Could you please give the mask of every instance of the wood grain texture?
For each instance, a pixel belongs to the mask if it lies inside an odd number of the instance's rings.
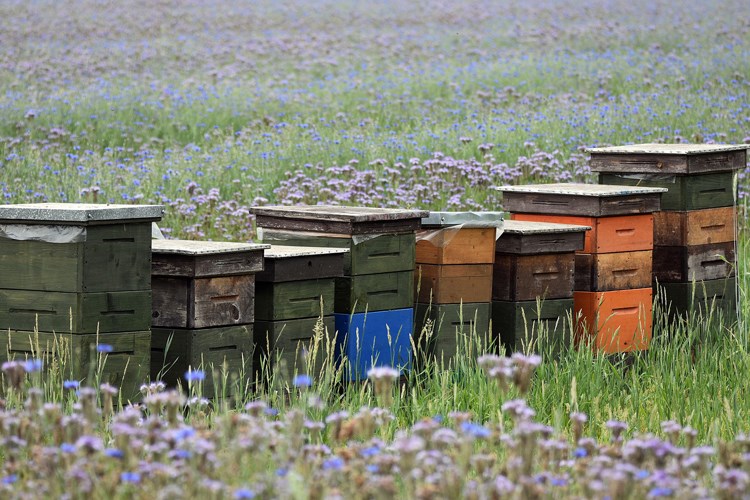
[[[120,389],[120,393],[124,402],[140,400],[140,387],[150,376],[150,331],[90,334],[74,334],[8,330],[0,331],[0,341],[4,347],[0,351],[0,363],[10,359],[26,359],[35,358],[44,360],[44,370],[48,369],[53,361],[64,362],[66,378],[81,381],[81,385],[93,386],[97,384],[108,383]],[[97,345],[106,345],[111,347],[111,353],[97,353]],[[90,380],[89,375],[97,371],[101,365],[101,373],[96,380]]]
[[[654,244],[661,246],[676,246],[699,245],[734,241],[736,236],[737,212],[733,206],[689,211],[662,211],[654,214]]]
[[[653,249],[653,214],[606,217],[580,217],[553,215],[515,213],[511,215],[513,220],[535,221],[582,225],[586,225],[592,228],[586,234],[582,253],[604,253],[649,250]]]
[[[189,370],[203,370],[206,375],[202,383],[202,396],[214,399],[219,397],[236,395],[239,388],[241,393],[247,392],[253,381],[253,366],[254,334],[252,325],[235,325],[211,328],[191,329],[152,328],[151,359],[150,371],[152,380],[161,380],[169,386],[174,387],[180,384],[186,391],[188,386],[183,375]]]
[[[324,363],[334,361],[336,338],[335,325],[333,315],[324,317],[272,322],[258,321],[255,325],[255,353],[254,364],[256,371],[263,373],[270,371],[283,380],[290,380],[297,374],[307,374],[314,378],[321,373]],[[316,337],[315,328],[320,320],[322,329]]]
[[[492,264],[494,257],[496,228],[445,228],[434,230],[423,230],[418,233],[418,240],[416,244],[416,262],[427,264]]]
[[[335,278],[335,293],[334,310],[338,313],[361,313],[367,311],[381,311],[401,309],[413,307],[414,301],[414,271],[404,271],[395,273],[386,273]]]
[[[551,299],[572,298],[573,294],[575,257],[573,251],[568,253],[532,255],[497,254],[493,270],[493,280],[492,301],[519,301],[534,300],[538,298]]]
[[[573,306],[573,299],[556,299],[536,302],[536,300],[516,302],[508,301],[492,301],[491,312],[491,326],[495,342],[504,347],[507,352],[533,352],[556,356],[563,350],[572,345],[571,326],[571,317]]]
[[[638,251],[636,252],[624,252],[601,254],[586,254],[580,253],[575,255],[575,291],[603,291],[645,288],[651,286],[652,278],[652,251]]]
[[[178,328],[202,328],[252,323],[254,319],[255,297],[255,278],[253,274],[196,279],[156,277],[152,279],[153,302],[152,313],[152,326]]]
[[[686,283],[660,283],[655,289],[657,303],[663,311],[668,311],[671,317],[679,316],[685,318],[698,317],[702,323],[712,318],[722,322],[727,327],[737,321],[738,293],[737,277],[733,277],[711,280],[705,280]]]
[[[492,286],[493,266],[488,264],[445,265],[419,264],[414,277],[415,281],[414,288],[417,292],[416,301],[423,303],[442,304],[473,303],[490,302],[492,294]]]
[[[577,291],[574,295],[574,318],[576,318],[576,342],[580,345],[585,345],[599,352],[610,354],[648,349],[652,335],[652,289],[650,288],[601,292],[589,292]]]
[[[91,292],[149,290],[151,255],[150,251],[151,227],[150,223],[144,223],[91,226],[86,228],[86,241],[74,243],[50,243],[39,241],[0,239],[0,288],[30,290],[70,292]]]
[[[602,184],[656,187],[668,188],[668,192],[662,195],[661,204],[661,210],[676,211],[696,210],[732,206],[734,202],[734,192],[733,171],[694,175],[634,174],[615,174],[603,173],[598,177]]]
[[[615,197],[601,197],[569,195],[546,193],[526,193],[504,192],[503,197],[503,207],[513,213],[548,214],[587,217],[597,217],[623,215],[636,215],[654,212],[660,210],[660,193],[623,195]]]
[[[537,255],[547,253],[565,253],[583,250],[586,231],[575,232],[536,234],[503,233],[496,243],[495,249],[497,253],[524,255]]]
[[[595,172],[621,173],[690,174],[728,171],[745,169],[746,163],[746,150],[739,150],[710,153],[685,155],[681,154],[630,154],[592,153],[590,163],[591,170]]]
[[[299,281],[314,279],[332,278],[344,275],[344,264],[346,253],[289,257],[281,259],[265,259],[264,270],[256,275],[257,282],[276,282]]]
[[[736,242],[723,243],[691,246],[655,246],[653,253],[653,279],[659,283],[670,283],[689,282],[695,280],[709,280],[725,278],[734,275],[736,271]]]
[[[290,320],[332,315],[334,311],[335,283],[335,277],[300,281],[272,283],[257,283],[256,288],[255,319],[265,321]]]
[[[457,364],[456,356],[460,353],[469,357],[482,346],[486,346],[489,338],[490,303],[465,303],[463,304],[416,304],[415,311],[415,326],[414,337],[417,350],[415,358],[424,363],[429,360],[440,363],[446,367]],[[481,344],[477,343],[481,338]]]
[[[357,222],[317,219],[313,220],[257,215],[256,220],[258,227],[287,230],[342,234],[347,235],[362,235],[416,231],[421,228],[421,218],[393,220],[380,220]]]
[[[166,253],[153,253],[153,259],[151,267],[151,276],[197,278],[253,274],[263,270],[263,249],[240,252],[229,252],[225,254],[189,255]]]
[[[150,327],[151,291],[79,293],[31,291],[23,290],[0,290],[0,328],[15,330],[38,330],[44,332],[50,332],[84,334],[98,332],[103,333],[146,330]]]

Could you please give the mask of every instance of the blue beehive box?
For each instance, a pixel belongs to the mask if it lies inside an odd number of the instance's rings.
[[[413,308],[404,309],[350,314],[334,314],[337,334],[337,353],[340,360],[342,355],[347,357],[349,380],[365,380],[369,369],[376,366],[391,366],[404,373],[411,369],[411,339],[413,328]]]

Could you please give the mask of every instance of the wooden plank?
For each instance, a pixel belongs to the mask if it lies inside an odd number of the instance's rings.
[[[597,351],[610,354],[648,349],[652,334],[652,288],[641,289],[595,292],[576,291],[574,295],[574,316],[576,320],[576,343],[588,346]]]
[[[582,250],[584,245],[586,231],[590,230],[591,226],[585,226],[516,220],[509,220],[504,222],[503,231],[496,243],[495,249],[497,253],[528,255],[536,255],[546,253],[564,253]]]
[[[599,177],[601,184],[656,187],[668,188],[668,192],[663,195],[661,201],[661,210],[678,211],[695,210],[733,206],[735,197],[734,172],[729,171],[695,175],[655,174],[618,174],[602,173]]]
[[[422,364],[427,361],[437,362],[447,367],[456,364],[458,353],[470,357],[474,355],[482,348],[487,346],[489,335],[490,303],[465,303],[463,304],[416,304],[415,311],[415,344],[418,350],[416,354]]]
[[[0,362],[12,359],[24,359],[35,358],[43,360],[44,370],[60,369],[62,378],[82,381],[82,385],[94,386],[103,383],[108,383],[119,388],[123,401],[140,400],[140,386],[149,378],[150,364],[150,331],[123,332],[119,333],[79,334],[6,330],[0,332],[0,342],[5,347],[0,350]],[[111,347],[110,353],[98,353],[97,345],[106,345]],[[93,372],[96,378],[90,381],[89,377]]]
[[[413,270],[415,265],[415,255],[416,241],[414,232],[351,237],[343,237],[339,235],[325,234],[318,235],[308,232],[280,231],[266,230],[263,238],[274,243],[281,243],[292,246],[319,246],[329,248],[339,248],[348,249],[349,253],[344,256],[344,276],[352,276]]]
[[[446,228],[418,231],[416,247],[416,262],[430,264],[492,264],[494,256],[496,228],[492,227],[484,228],[473,228],[450,227]]]
[[[492,286],[493,266],[488,264],[445,265],[419,264],[414,277],[415,281],[414,288],[416,292],[416,301],[424,303],[443,304],[471,303],[490,302],[492,294]]]
[[[515,213],[511,215],[512,220],[546,222],[582,225],[591,226],[591,230],[586,232],[582,253],[605,253],[649,250],[653,249],[653,214],[605,217],[581,217],[554,215]]]
[[[314,318],[323,315],[333,315],[335,298],[335,277],[309,280],[273,283],[257,283],[256,288],[255,316],[258,320],[267,321],[290,320],[305,318]]]
[[[380,311],[401,309],[414,306],[414,270],[393,273],[386,273],[335,278],[335,292],[334,311],[342,313],[358,313],[368,311]]]
[[[344,275],[344,259],[349,250],[334,248],[273,245],[264,252],[264,270],[256,275],[256,281],[261,282],[275,282],[298,281],[313,279],[332,278]]]
[[[148,222],[157,221],[161,219],[164,213],[164,205],[103,204],[73,203],[31,203],[29,204],[14,204],[0,205],[0,221],[14,223],[57,224],[83,225],[87,226],[101,224]]]
[[[254,319],[255,285],[255,277],[251,274],[241,275],[194,279],[153,277],[152,288],[154,296],[152,312],[152,326],[179,328],[202,328],[252,323]]]
[[[263,252],[269,245],[242,243],[177,240],[155,240],[152,252],[153,261],[151,271],[152,276],[163,276],[195,278],[252,274],[262,271],[264,262]]]
[[[512,302],[514,301],[492,301],[491,326],[494,340],[505,347],[506,352],[534,352],[555,356],[563,349],[572,345],[571,330],[570,325],[573,306],[573,299],[558,299],[554,300]]]
[[[604,291],[645,288],[650,286],[652,281],[652,251],[638,251],[636,252],[624,252],[601,254],[586,254],[580,253],[575,255],[575,291]]]
[[[592,171],[597,172],[646,173],[663,174],[690,174],[738,170],[745,169],[747,145],[712,145],[690,144],[642,144],[638,145],[588,149],[591,155],[590,166]]]
[[[503,191],[503,205],[506,210],[513,213],[549,214],[586,217],[597,217],[623,215],[636,215],[654,212],[660,210],[660,196],[667,189],[632,186],[615,186],[596,184],[557,183],[514,186],[504,186],[496,189]]]
[[[148,290],[150,278],[151,223],[95,225],[84,229],[85,241],[66,243],[52,243],[43,241],[0,239],[0,288],[70,292],[87,292]]]
[[[493,270],[493,280],[492,301],[521,301],[534,300],[538,298],[551,299],[572,298],[573,294],[575,260],[576,256],[573,252],[562,253],[533,255],[497,254]]]
[[[725,278],[734,275],[736,271],[736,242],[690,246],[655,246],[653,253],[653,279],[660,283],[668,283],[689,282],[695,280],[709,280]]]
[[[426,217],[430,212],[418,210],[407,210],[361,207],[323,206],[267,206],[251,208],[251,212],[256,215],[256,223],[258,227],[280,229],[356,235],[415,231],[421,227],[421,218]]]
[[[345,361],[345,380],[365,380],[369,369],[375,366],[391,366],[404,373],[411,369],[412,357],[412,335],[414,319],[413,308],[351,314],[346,313],[334,314],[336,332],[337,358]]]
[[[689,211],[662,211],[654,214],[654,244],[662,246],[674,246],[699,245],[734,241],[736,236],[737,212],[733,206]]]
[[[655,289],[656,297],[662,311],[668,311],[671,317],[681,316],[688,317],[695,314],[704,320],[712,317],[722,321],[728,326],[737,320],[738,295],[737,278],[733,277],[710,280],[704,280],[687,283],[660,283]]]
[[[189,370],[204,370],[205,378],[202,383],[202,396],[213,398],[245,394],[253,380],[253,366],[254,334],[252,325],[234,325],[220,327],[193,329],[152,328],[151,363],[151,380],[161,380],[172,388],[179,383],[185,390],[188,385],[183,375]]]
[[[73,333],[77,334],[134,331],[147,331],[151,323],[151,291],[79,293],[34,291],[18,290],[0,290],[0,328],[16,330],[37,330],[45,332]]]
[[[325,364],[335,362],[335,341],[336,333],[333,315],[324,317],[272,322],[260,321],[255,322],[255,350],[254,365],[257,372],[263,374],[263,370],[270,371],[280,377],[292,378],[297,374],[307,374],[314,378],[320,374]],[[320,322],[320,330],[316,334],[316,326]]]

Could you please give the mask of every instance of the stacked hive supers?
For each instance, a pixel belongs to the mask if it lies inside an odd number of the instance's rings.
[[[417,344],[426,356],[448,363],[453,359],[463,339],[470,339],[474,334],[488,340],[489,320],[495,243],[497,230],[502,226],[502,212],[431,212],[429,217],[422,219],[422,230],[417,234],[415,287],[416,295],[416,333],[420,338]],[[428,321],[433,325],[430,338],[422,338],[422,334],[430,334],[430,330],[422,332]],[[468,342],[463,346],[469,348]]]
[[[189,370],[203,370],[206,375],[201,392],[208,397],[231,395],[252,377],[253,334],[255,286],[255,274],[263,269],[263,251],[268,245],[238,243],[174,240],[154,240],[152,270],[153,309],[152,316],[152,360],[151,377],[173,385],[179,381],[187,388],[184,374]],[[223,378],[220,384],[215,383],[213,371]]]
[[[492,321],[493,333],[507,351],[540,352],[546,354],[555,354],[562,347],[570,343],[570,318],[572,318],[574,289],[575,252],[583,249],[585,233],[590,227],[565,224],[511,220],[505,222],[501,236],[497,239],[492,288]]]
[[[583,225],[592,227],[586,234],[583,250],[576,255],[574,314],[581,317],[576,326],[576,336],[581,340],[591,344],[596,350],[607,353],[625,352],[647,348],[651,338],[652,310],[651,269],[653,242],[653,212],[659,210],[660,196],[667,189],[659,188],[577,184],[545,184],[537,185],[502,187],[505,208],[512,212],[513,220],[539,221]]]
[[[335,332],[334,312],[335,278],[343,276],[344,258],[349,250],[338,248],[304,247],[273,245],[264,252],[265,263],[263,272],[259,273],[256,281],[255,368],[257,372],[287,370],[289,375],[306,374],[314,376],[320,373],[323,361],[334,353],[327,350]],[[322,321],[323,329],[319,338],[313,338],[317,321]]]
[[[339,353],[346,356],[349,363],[347,378],[354,380],[364,379],[370,366],[389,365],[408,371],[411,363],[411,335],[413,324],[415,248],[416,244],[415,231],[420,228],[421,218],[428,215],[427,211],[331,206],[257,207],[251,209],[265,242],[296,246],[318,246],[346,248],[343,277],[336,278],[334,305],[335,326]]]
[[[693,309],[700,311],[715,304],[726,318],[736,315],[736,215],[735,205],[736,187],[735,176],[737,171],[746,169],[748,145],[641,144],[629,146],[590,149],[592,171],[600,172],[600,182],[608,184],[647,186],[668,188],[668,192],[662,197],[661,211],[654,215],[654,264],[653,281],[660,299],[672,315],[684,316]]]
[[[54,354],[58,362],[63,362],[63,376],[93,384],[95,380],[86,380],[97,370],[98,358],[107,356],[98,382],[119,386],[124,400],[132,399],[149,374],[151,297],[150,280],[152,222],[162,219],[163,206],[147,206],[50,203],[46,204],[0,205],[0,345],[0,358],[35,356],[43,358]]]

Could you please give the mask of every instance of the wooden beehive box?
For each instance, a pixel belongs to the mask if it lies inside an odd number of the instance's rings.
[[[270,246],[256,244],[175,240],[154,240],[153,246],[152,279],[153,301],[152,326],[172,328],[201,328],[253,323],[254,317],[255,274],[263,269],[263,250]]]
[[[503,194],[503,205],[506,210],[513,213],[575,216],[584,217],[598,217],[647,214],[660,210],[660,196],[667,189],[632,186],[617,186],[597,184],[543,184],[497,187]]]
[[[253,380],[253,325],[234,325],[218,327],[194,329],[152,328],[151,353],[151,380],[160,380],[173,387],[179,383],[186,390],[188,386],[183,375],[188,371],[203,370],[206,376],[202,382],[202,395],[209,398],[215,398],[246,393]]]
[[[317,247],[313,246],[308,247],[296,246],[272,245],[264,251],[264,269],[257,274],[256,278],[258,283],[271,283],[309,280],[339,277],[344,275],[344,261],[349,249]]]
[[[335,300],[334,307],[336,313],[361,313],[367,311],[380,311],[401,309],[414,306],[414,271],[401,271],[403,272],[374,274],[335,278]]]
[[[591,148],[586,151],[591,154],[590,167],[593,172],[624,173],[675,174],[693,174],[742,170],[746,168],[748,145],[686,144],[638,144],[623,146]]]
[[[655,246],[653,253],[653,277],[656,282],[661,283],[690,282],[694,280],[711,280],[724,278],[734,275],[736,271],[736,242],[731,242],[691,246]]]
[[[467,359],[480,350],[486,348],[490,338],[489,329],[490,303],[479,303],[447,304],[417,304],[415,308],[415,344],[418,350],[417,355],[423,361],[434,360],[447,366],[456,362],[455,357],[459,352],[466,355]],[[432,325],[425,329],[428,322]]]
[[[598,254],[588,254],[580,253],[575,255],[575,291],[605,291],[644,288],[651,286],[652,278],[652,251],[646,250],[644,251],[622,252]]]
[[[654,214],[654,245],[661,246],[683,246],[730,242],[736,240],[737,212],[733,206],[687,211],[662,211]]]
[[[731,171],[713,173],[685,175],[666,174],[600,173],[599,178],[601,184],[653,187],[659,187],[669,189],[663,195],[661,201],[661,210],[679,211],[696,210],[731,206],[735,203],[736,187],[734,180],[735,173]]]
[[[549,299],[572,298],[575,260],[574,252],[583,248],[586,232],[591,227],[537,222],[510,220],[505,222],[501,236],[497,239],[493,279],[492,301],[525,301],[540,298]]]
[[[82,293],[86,292],[145,291],[149,290],[151,231],[152,222],[160,220],[163,214],[163,207],[154,205],[116,205],[43,203],[39,204],[0,205],[0,288],[7,289]]]
[[[502,228],[503,220],[503,212],[431,212],[429,217],[422,219],[422,229],[417,233],[416,260],[417,264],[439,264],[443,265],[462,264],[491,264],[494,259],[494,246],[498,229]]]
[[[255,349],[254,366],[261,378],[271,373],[276,373],[280,370],[291,378],[298,374],[307,374],[313,377],[320,375],[325,363],[334,363],[336,334],[334,316],[328,316],[320,318],[310,318],[273,322],[259,321],[255,322]],[[315,329],[319,322],[321,329],[317,338]]]
[[[610,354],[648,349],[652,335],[652,288],[598,292],[576,291],[574,295],[574,317],[577,321],[576,328],[576,342],[588,346],[599,352]]]
[[[496,301],[492,302],[491,320],[493,336],[508,352],[520,351],[525,352],[534,352],[546,354],[556,354],[572,344],[571,327],[571,318],[573,306],[573,298],[549,300],[536,300],[516,302],[508,301]]]
[[[0,331],[0,342],[4,346],[0,351],[0,363],[10,359],[27,359],[34,358],[43,360],[45,370],[49,369],[54,363],[64,371],[60,375],[66,379],[77,380],[84,385],[95,387],[99,384],[108,383],[120,389],[120,394],[123,402],[141,399],[140,386],[148,381],[150,373],[150,347],[151,331],[144,331],[94,334],[37,332],[6,330]],[[99,346],[107,348],[100,351]],[[92,374],[98,378],[92,379]]]
[[[492,288],[493,264],[443,265],[419,264],[414,275],[414,290],[417,291],[416,301],[421,303],[448,304],[487,302],[491,301]]]
[[[285,230],[340,234],[349,236],[388,233],[412,232],[421,228],[421,219],[429,215],[428,211],[361,207],[327,206],[319,206],[274,206],[254,207],[250,209],[251,213],[255,214],[258,227]]]
[[[738,290],[736,276],[710,280],[695,281],[688,283],[661,283],[657,289],[657,302],[661,302],[662,309],[669,312],[670,316],[687,316],[693,313],[701,316],[704,320],[711,316],[717,317],[721,313],[724,320],[736,318]]]

